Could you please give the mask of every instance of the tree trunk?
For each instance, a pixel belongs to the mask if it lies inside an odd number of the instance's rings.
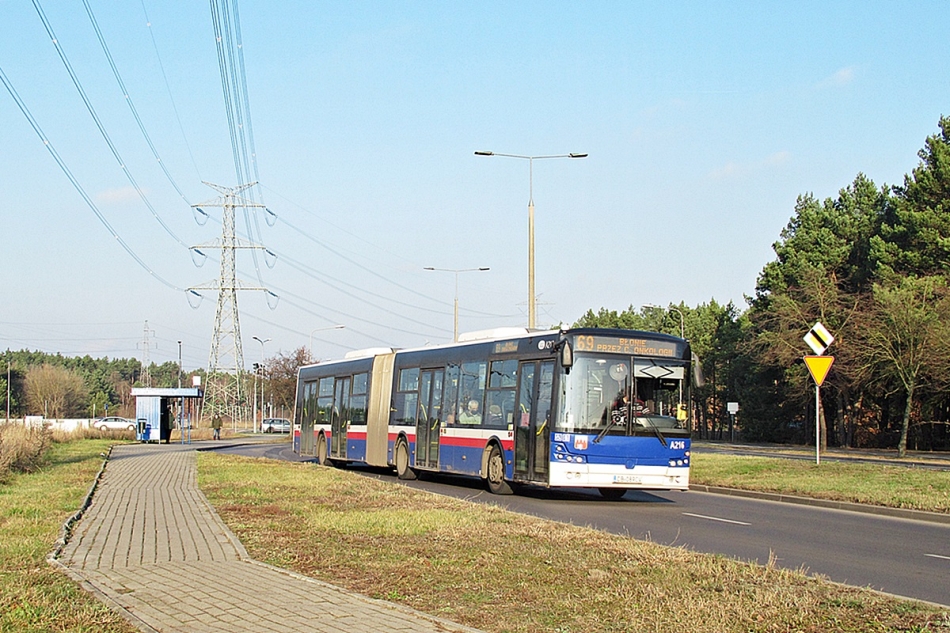
[[[898,447],[899,457],[902,458],[906,456],[907,441],[910,417],[913,404],[914,385],[912,382],[907,388],[907,395],[904,413],[901,428],[901,433]]]
[[[838,389],[836,400],[837,405],[835,426],[837,435],[838,447],[847,447],[845,413],[845,399],[843,390]]]
[[[824,407],[819,396],[818,402],[819,410],[819,414],[820,446],[820,450],[823,452],[827,450],[827,428]]]

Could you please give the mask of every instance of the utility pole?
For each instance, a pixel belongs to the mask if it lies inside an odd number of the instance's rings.
[[[241,378],[244,371],[244,361],[237,298],[238,290],[258,290],[273,295],[266,288],[247,284],[237,280],[235,256],[238,249],[253,249],[264,250],[264,246],[237,238],[235,230],[235,208],[256,208],[265,209],[265,205],[247,200],[238,194],[258,184],[256,182],[228,188],[202,181],[220,194],[219,198],[192,206],[196,207],[222,207],[222,231],[220,239],[208,244],[191,247],[201,255],[201,249],[221,249],[221,254],[219,278],[199,287],[193,287],[188,290],[216,290],[218,294],[217,304],[209,362],[209,369],[202,417],[212,418],[216,414],[230,417],[234,426],[239,417],[246,420],[243,402],[245,396]]]

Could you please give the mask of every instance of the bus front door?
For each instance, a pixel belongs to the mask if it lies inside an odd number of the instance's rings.
[[[554,367],[554,361],[521,362],[520,371],[514,443],[515,458],[514,471],[516,478],[529,481],[546,482],[549,476],[551,411]]]
[[[351,377],[335,380],[334,401],[331,417],[331,435],[330,458],[346,459],[347,454],[347,432],[349,424],[349,398]]]
[[[423,370],[420,376],[420,409],[417,417],[415,455],[415,466],[425,468],[438,469],[441,426],[441,415],[443,372],[439,370]]]

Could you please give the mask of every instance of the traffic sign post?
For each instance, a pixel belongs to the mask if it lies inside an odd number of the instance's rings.
[[[811,375],[815,382],[816,397],[815,401],[816,427],[816,464],[820,464],[820,388],[826,377],[834,361],[834,356],[822,356],[835,339],[835,338],[821,322],[817,322],[802,339],[814,352],[815,356],[805,356],[804,360]]]
[[[816,429],[816,464],[820,464],[820,388],[826,377],[834,361],[834,356],[819,356],[805,356],[804,360],[809,371],[815,383]]]

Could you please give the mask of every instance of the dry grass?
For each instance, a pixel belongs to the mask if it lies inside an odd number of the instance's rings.
[[[731,455],[694,452],[692,456],[691,483],[850,502],[897,508],[904,508],[950,514],[950,476],[947,472],[881,464],[823,461],[820,465],[804,460]]]
[[[199,485],[254,557],[375,597],[393,601],[491,632],[666,631],[676,632],[779,631],[950,631],[950,615],[916,603],[896,600],[868,591],[845,587],[770,566],[762,567],[515,514],[496,507],[472,504],[328,468],[203,453],[199,455]]]
[[[52,434],[47,428],[28,426],[18,423],[0,424],[0,482],[7,482],[14,474],[36,472],[44,463],[45,454],[52,442]]]
[[[0,485],[0,632],[11,633],[56,631],[122,633],[131,633],[135,631],[126,621],[83,591],[66,576],[57,571],[46,562],[45,557],[53,548],[63,523],[78,510],[101,464],[100,453],[108,450],[110,440],[54,443],[47,452],[47,464],[34,473],[13,475],[5,485]]]

